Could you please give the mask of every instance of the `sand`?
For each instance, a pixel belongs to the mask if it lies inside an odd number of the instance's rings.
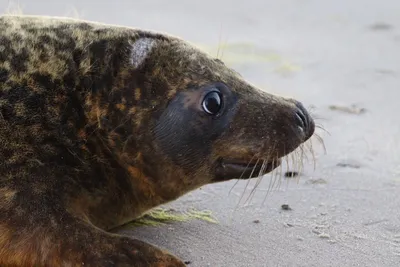
[[[180,1],[98,1],[92,5],[90,0],[56,1],[40,1],[18,0],[23,12],[27,14],[78,16],[87,19],[163,31],[178,35],[217,55],[218,43],[226,46],[219,51],[219,56],[251,82],[267,91],[297,98],[312,110],[318,124],[327,131],[317,130],[325,142],[326,152],[316,139],[312,141],[315,157],[315,168],[310,152],[298,177],[286,178],[278,172],[273,190],[268,188],[275,177],[265,176],[257,187],[254,196],[246,202],[256,180],[252,181],[244,191],[247,181],[229,182],[203,187],[168,205],[181,212],[192,208],[211,211],[219,223],[215,224],[196,219],[165,225],[123,229],[123,233],[141,238],[171,251],[190,263],[190,267],[269,266],[400,266],[400,120],[399,116],[400,80],[400,1],[392,0],[334,0],[319,1],[315,0]],[[14,12],[16,6],[2,0],[0,6],[4,12],[9,5]],[[283,210],[281,205],[288,205],[290,209]],[[292,164],[288,170],[298,170]]]

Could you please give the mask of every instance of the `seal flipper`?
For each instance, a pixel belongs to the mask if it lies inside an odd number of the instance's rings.
[[[57,199],[53,190],[45,187],[42,181],[47,181],[48,187],[54,181],[58,183],[64,180],[55,170],[51,176],[47,170],[40,175],[36,172],[32,172],[27,175],[13,175],[12,181],[0,177],[0,266],[9,267],[32,266],[51,267],[55,266],[70,267],[84,266],[97,267],[115,266],[156,267],[181,267],[186,266],[181,260],[170,254],[142,241],[104,231],[96,227],[86,220],[85,215],[78,214],[74,209],[69,209],[63,200],[62,191]]]
[[[157,267],[180,267],[186,265],[174,256],[142,241],[105,232],[77,219],[75,222],[69,222],[64,228],[58,227],[57,229],[51,228],[33,229],[32,225],[25,229],[20,228],[12,232],[12,227],[6,226],[3,222],[0,226],[1,231],[0,238],[0,262],[1,266],[41,266],[45,267],[56,266],[66,266],[71,267],[82,266],[99,267],[112,266]]]
[[[144,242],[116,235],[112,235],[98,230],[93,227],[80,225],[79,227],[70,225],[74,232],[64,229],[59,229],[63,236],[67,236],[66,240],[60,239],[54,235],[52,241],[45,231],[36,231],[27,238],[26,236],[20,239],[15,239],[10,234],[7,238],[3,231],[0,241],[0,260],[1,266],[70,266],[86,266],[95,267],[116,266],[155,267],[178,267],[185,266],[179,259],[151,245]],[[11,228],[6,228],[3,223],[0,228],[10,233]],[[67,240],[74,240],[72,243]],[[24,231],[24,229],[19,229],[19,231]]]
[[[77,220],[75,225],[69,228],[73,237],[68,239],[72,242],[66,242],[60,239],[60,248],[64,255],[61,255],[63,263],[68,263],[67,266],[88,266],[92,267],[113,266],[158,267],[178,267],[185,266],[181,260],[170,254],[142,241],[118,235],[105,232],[85,222]],[[63,232],[62,235],[68,235],[68,232]]]

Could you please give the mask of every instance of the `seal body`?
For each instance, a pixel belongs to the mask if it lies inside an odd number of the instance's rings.
[[[207,184],[234,179],[248,179],[268,172],[279,165],[279,159],[291,152],[308,139],[314,133],[314,122],[300,102],[268,94],[252,86],[220,61],[209,56],[183,40],[169,35],[124,27],[63,18],[27,16],[1,16],[0,21],[0,266],[147,266],[184,266],[181,260],[169,253],[144,242],[106,232],[110,229],[136,218],[155,206],[174,200],[190,191]]]

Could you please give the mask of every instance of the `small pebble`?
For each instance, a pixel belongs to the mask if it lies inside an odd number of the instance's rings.
[[[354,163],[343,162],[339,162],[337,165],[338,167],[349,168],[359,169],[361,167],[360,164]]]
[[[288,171],[286,172],[285,172],[284,176],[288,178],[291,178],[296,177],[300,174],[298,172],[294,171]]]
[[[253,223],[257,223],[256,224],[260,223],[260,220],[254,220]]]
[[[319,179],[310,179],[307,181],[305,182],[308,184],[327,184],[327,181],[321,178]]]
[[[321,233],[321,232],[315,229],[313,229],[312,232],[318,235],[322,234]]]
[[[330,237],[330,235],[326,233],[322,233],[318,235],[319,237],[325,239],[329,239]]]
[[[284,210],[292,210],[290,206],[287,204],[283,204],[282,206],[281,204],[281,209]]]
[[[393,28],[393,26],[387,23],[383,22],[378,22],[376,23],[375,23],[369,26],[370,29],[374,31],[385,31],[392,30]]]

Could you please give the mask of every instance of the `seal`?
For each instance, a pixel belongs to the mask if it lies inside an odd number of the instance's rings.
[[[184,40],[167,34],[96,22],[54,17],[5,15],[0,17],[0,266],[97,266],[174,267],[185,266],[183,261],[169,252],[139,240],[111,233],[110,229],[136,218],[153,207],[172,201],[203,185],[237,179],[248,179],[270,172],[280,164],[280,159],[297,148],[313,135],[315,126],[312,118],[300,102],[266,93],[247,82],[236,72]]]

